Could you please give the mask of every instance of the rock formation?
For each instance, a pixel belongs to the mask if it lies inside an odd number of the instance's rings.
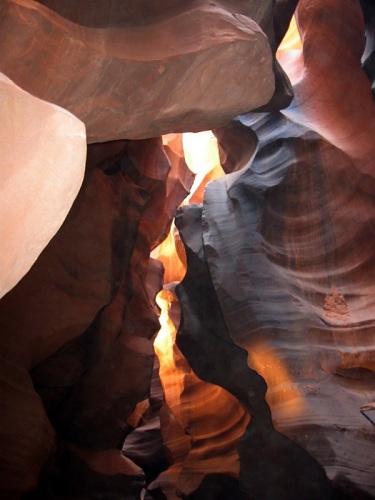
[[[1,140],[1,259],[0,342],[0,496],[6,500],[185,499],[226,500],[366,499],[375,497],[374,202],[374,8],[369,0],[295,0],[149,1],[3,0],[0,5],[1,69],[0,100],[4,126]],[[189,169],[181,133],[212,129],[219,149],[207,173]],[[302,42],[294,35],[279,49],[294,10]]]
[[[3,129],[0,135],[1,162],[0,171],[0,231],[1,243],[0,266],[0,297],[10,290],[30,268],[40,253],[62,224],[80,188],[83,176],[86,156],[86,141],[84,125],[72,115],[64,110],[34,97],[22,90],[4,75],[0,74],[0,111]]]
[[[274,75],[272,69],[272,53],[266,36],[253,20],[241,14],[233,14],[222,8],[208,3],[180,9],[170,17],[143,26],[107,27],[92,29],[71,22],[32,0],[7,0],[2,3],[0,34],[7,49],[0,54],[0,69],[17,83],[33,94],[68,109],[86,123],[88,142],[99,142],[117,139],[155,137],[172,131],[176,132],[205,130],[223,125],[233,117],[267,103],[274,92]]]
[[[240,145],[231,154],[231,135],[234,128],[250,127],[260,141],[253,162],[249,148],[247,166],[207,186],[202,207],[192,221],[189,209],[182,208],[178,221],[191,261],[180,291],[183,321],[177,341],[189,362],[204,380],[214,381],[234,393],[245,404],[247,396],[243,387],[250,388],[254,398],[263,398],[265,390],[261,384],[253,388],[250,371],[243,362],[242,372],[228,385],[229,375],[222,376],[223,357],[237,358],[233,347],[229,345],[228,338],[247,351],[249,368],[263,376],[268,386],[266,400],[271,409],[274,428],[302,446],[323,467],[334,486],[352,498],[366,498],[375,495],[374,432],[372,418],[364,418],[364,410],[371,411],[375,397],[374,352],[373,234],[373,140],[375,112],[370,90],[371,84],[360,69],[361,49],[355,49],[363,23],[359,6],[336,4],[336,15],[331,17],[322,2],[300,2],[297,12],[304,43],[303,59],[294,59],[305,65],[300,72],[293,64],[291,73],[296,96],[290,107],[280,113],[249,114],[234,125],[221,129],[218,137],[226,157],[238,153],[238,163],[243,164]],[[326,490],[313,463],[308,464],[291,443],[276,436],[270,424],[266,430],[267,411],[262,409],[261,426],[256,418],[259,411],[249,402],[250,425],[239,446],[241,464],[240,485],[251,497],[268,498],[331,498],[333,493]],[[357,105],[348,122],[342,102],[344,93],[355,92],[332,65],[337,50],[342,50],[357,68],[358,82],[364,89],[357,92]],[[329,69],[331,86],[323,86],[318,77],[318,67],[324,50],[318,43],[344,24],[352,26],[336,49],[324,47],[325,61],[319,73],[324,82],[324,68]],[[194,305],[197,296],[209,296],[218,301],[217,317],[223,316],[220,328],[203,308]],[[280,456],[305,479],[300,484],[292,481],[271,458]],[[250,478],[263,462],[263,468],[289,479],[284,485],[280,476],[273,480]],[[228,343],[225,356],[206,339],[219,334]],[[251,144],[242,131],[235,136],[240,143]],[[287,53],[281,61],[288,72],[290,57]],[[255,457],[249,450],[257,442],[259,452]],[[197,355],[198,349],[208,349],[202,360]],[[268,450],[262,460],[260,449]],[[320,485],[315,493],[311,484]]]
[[[158,138],[143,141],[112,143],[91,146],[88,152],[87,172],[79,195],[63,226],[19,285],[6,295],[0,303],[1,328],[4,334],[1,351],[8,389],[4,397],[8,412],[2,415],[2,429],[9,441],[1,485],[10,491],[15,484],[21,492],[35,486],[38,475],[38,464],[34,464],[35,472],[23,480],[20,471],[27,470],[34,454],[39,457],[39,467],[53,447],[52,430],[50,440],[45,444],[43,456],[35,444],[38,431],[42,436],[48,423],[40,400],[31,389],[32,380],[41,397],[48,417],[58,434],[59,440],[53,464],[64,459],[66,453],[73,454],[85,466],[95,460],[94,470],[101,472],[108,459],[107,450],[115,450],[126,434],[126,418],[132,411],[136,403],[147,395],[153,364],[152,338],[159,326],[153,300],[161,285],[162,267],[149,259],[150,250],[157,244],[170,219],[168,215],[182,200],[175,197],[166,198],[169,163]],[[54,485],[65,484],[62,492],[46,491],[51,498],[58,494],[74,495],[76,485],[60,479],[68,472],[62,468],[46,472],[47,476],[55,474]],[[128,474],[129,466],[122,456],[112,455],[119,474]],[[22,403],[31,398],[30,390],[35,400],[23,407]],[[21,446],[24,451],[21,458],[16,452]],[[10,437],[7,429],[14,429]],[[22,315],[18,312],[22,303]],[[23,419],[30,423],[25,427]],[[31,424],[35,432],[30,433]]]

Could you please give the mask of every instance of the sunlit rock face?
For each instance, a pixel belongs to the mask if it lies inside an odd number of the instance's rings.
[[[237,487],[236,479],[239,474],[240,461],[237,450],[237,445],[246,427],[249,417],[237,398],[227,392],[220,386],[208,383],[199,378],[175,344],[176,330],[180,323],[180,307],[174,291],[174,287],[171,283],[159,294],[157,302],[162,307],[161,322],[162,327],[154,343],[160,366],[159,373],[165,396],[165,405],[161,414],[160,423],[164,444],[168,451],[170,466],[147,487],[148,491],[152,496],[160,489],[167,498],[187,497],[199,491],[203,482],[210,480],[218,485],[226,478],[233,487]]]
[[[85,122],[89,142],[94,142],[126,138],[137,139],[173,132],[205,130],[222,125],[238,115],[266,104],[272,97],[275,87],[272,52],[266,36],[255,21],[241,14],[234,14],[219,5],[206,3],[181,6],[169,16],[140,26],[136,23],[123,27],[103,27],[91,28],[70,21],[35,1],[5,0],[1,6],[1,19],[0,32],[4,49],[0,56],[0,69],[31,93],[67,108]]]
[[[40,253],[62,224],[79,190],[83,177],[86,153],[85,126],[67,111],[36,98],[21,89],[5,76],[0,73],[0,114],[3,127],[0,137],[0,239],[1,243],[0,264],[0,297],[10,290],[30,268]]]

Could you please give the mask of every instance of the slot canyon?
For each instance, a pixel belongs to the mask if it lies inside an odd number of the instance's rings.
[[[6,500],[363,500],[375,497],[375,2],[363,0],[0,0],[0,468],[0,499]]]

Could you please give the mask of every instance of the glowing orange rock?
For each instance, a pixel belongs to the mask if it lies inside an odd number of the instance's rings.
[[[167,287],[158,295],[157,302],[161,309],[161,328],[154,344],[160,364],[159,372],[165,395],[166,404],[175,419],[168,422],[168,429],[164,428],[165,420],[161,421],[166,446],[170,451],[172,467],[166,471],[150,486],[150,490],[160,487],[168,498],[174,498],[173,493],[176,489],[187,496],[197,489],[207,475],[223,475],[233,478],[238,477],[240,464],[236,446],[248,423],[248,416],[238,400],[219,386],[207,383],[197,377],[178,348],[175,344],[176,328],[180,319],[180,308],[172,286]],[[179,427],[183,432],[181,437],[177,432]],[[182,435],[188,441],[183,441]]]

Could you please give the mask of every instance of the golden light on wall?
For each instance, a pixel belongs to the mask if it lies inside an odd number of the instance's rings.
[[[186,163],[190,169],[196,176],[190,195],[185,200],[183,204],[196,203],[202,203],[203,199],[204,189],[207,183],[224,175],[224,172],[221,166],[220,161],[217,141],[212,131],[205,131],[197,133],[183,133],[183,146]]]
[[[167,290],[161,290],[156,297],[156,302],[160,309],[160,315],[159,319],[160,325],[160,329],[154,343],[155,351],[161,364],[161,371],[169,371],[169,369],[174,367],[173,358],[173,344],[174,346],[176,332],[173,324],[169,316],[169,309],[173,299],[173,294]]]
[[[287,369],[273,351],[266,345],[257,346],[249,355],[249,361],[251,365],[266,381],[269,388],[267,395],[267,399],[272,411],[283,406],[283,415],[291,416],[300,413],[305,406],[303,398],[293,384]],[[217,142],[216,138],[210,130],[204,132],[183,134],[182,140],[185,160],[190,169],[196,176],[190,195],[184,200],[183,204],[202,203],[205,187],[208,182],[224,175],[220,162]],[[160,375],[168,404],[172,407],[177,408],[180,395],[183,390],[183,380],[176,367],[174,357],[176,330],[169,316],[169,312],[172,302],[177,300],[174,294],[165,289],[158,294],[157,301],[161,311],[160,318],[161,329],[154,342],[155,350],[160,362]],[[180,282],[186,273],[186,258],[184,248],[173,223],[170,232],[165,241],[153,252],[152,256],[159,259],[165,267],[164,283]],[[294,46],[296,25],[294,21],[291,27],[292,32],[288,34],[285,47]]]
[[[273,411],[282,407],[283,412],[283,416],[295,416],[307,407],[303,397],[300,393],[298,387],[293,382],[285,365],[275,351],[265,343],[254,346],[249,355],[249,363],[252,369],[255,369],[265,380],[268,387],[266,399],[270,407]]]
[[[288,52],[292,50],[302,50],[302,43],[297,26],[295,17],[293,16],[287,32],[279,47],[276,53],[277,58]]]

